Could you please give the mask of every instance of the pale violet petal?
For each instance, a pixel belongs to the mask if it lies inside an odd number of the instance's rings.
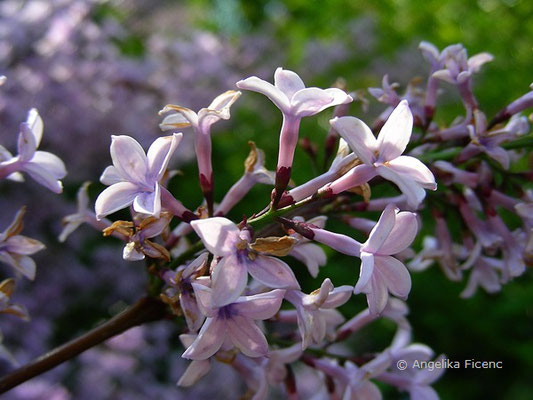
[[[280,67],[276,69],[274,76],[274,85],[278,88],[286,95],[288,99],[292,99],[292,96],[297,92],[305,88],[305,85],[302,80],[295,72],[289,70],[285,70]]]
[[[130,182],[140,184],[145,184],[146,178],[148,171],[148,165],[147,158],[140,144],[134,139],[128,136],[122,135],[112,135],[112,142],[110,148],[110,152],[113,164],[117,169],[120,175]]]
[[[246,264],[241,258],[233,253],[222,258],[214,268],[212,276],[212,305],[215,307],[221,307],[234,302],[243,292],[246,286],[248,274]]]
[[[135,198],[133,204],[133,209],[137,212],[149,215],[153,215],[157,218],[159,218],[161,210],[161,201],[160,184],[156,183],[154,192],[143,192],[138,194]]]
[[[384,178],[396,184],[398,187],[406,197],[407,202],[409,206],[413,208],[417,208],[424,198],[426,194],[424,189],[414,180],[408,176],[405,176],[400,174],[388,167],[384,166],[378,166],[377,169],[377,173]]]
[[[346,303],[350,299],[354,289],[354,287],[347,285],[343,285],[332,290],[326,300],[322,305],[321,308],[329,309],[332,308],[336,308]]]
[[[234,316],[226,322],[227,332],[234,345],[244,354],[249,357],[254,357],[265,356],[268,352],[268,344],[264,335],[254,321],[245,317],[239,316]]]
[[[496,161],[501,165],[503,169],[508,170],[510,165],[510,159],[509,155],[507,151],[501,147],[497,146],[495,146],[491,148],[485,148],[485,153],[490,157]]]
[[[108,187],[100,194],[96,200],[95,207],[95,212],[98,219],[124,208],[132,204],[136,196],[140,193],[137,185],[129,182],[119,182]]]
[[[391,255],[399,253],[407,248],[413,241],[418,231],[418,222],[415,214],[410,212],[399,212],[396,216],[395,224],[388,237],[380,248],[378,253],[381,255]]]
[[[195,360],[203,360],[207,359],[216,353],[222,345],[226,336],[226,324],[224,320],[217,318],[207,318],[202,327],[196,339],[187,349],[183,354],[182,357]]]
[[[300,287],[298,282],[291,268],[284,262],[274,257],[261,255],[257,255],[254,261],[248,261],[248,271],[252,277],[267,286],[272,288],[293,289],[299,289]]]
[[[399,174],[409,177],[418,183],[424,188],[432,190],[436,190],[437,187],[434,176],[427,166],[423,164],[420,160],[410,156],[402,156],[388,162],[389,169],[390,168]]]
[[[2,248],[6,249],[8,252],[15,253],[21,255],[30,255],[35,253],[45,248],[44,244],[34,239],[32,239],[22,235],[17,235],[9,237],[3,244]]]
[[[339,118],[335,118],[330,121],[331,125],[348,144],[351,150],[356,154],[358,158],[366,164],[373,164],[375,158],[374,153],[378,148],[377,141],[369,127],[364,122],[357,118],[353,117],[343,117]]]
[[[311,276],[316,277],[319,271],[319,267],[325,265],[327,261],[326,255],[323,249],[319,246],[315,244],[307,242],[308,243],[299,243],[293,247],[289,255],[294,257],[301,262],[305,264]]]
[[[232,90],[228,90],[215,98],[207,108],[207,109],[217,111],[222,114],[222,118],[226,119],[229,118],[229,109],[233,104],[240,96],[242,92]]]
[[[48,152],[42,151],[36,151],[33,157],[30,162],[37,165],[48,172],[57,179],[61,179],[66,176],[67,173],[66,168],[63,162],[60,158],[53,154]]]
[[[180,113],[168,114],[159,125],[160,129],[164,131],[179,129],[187,127],[191,125],[190,121],[186,118]]]
[[[44,186],[50,190],[55,193],[61,193],[63,188],[61,181],[58,180],[57,176],[52,173],[44,168],[40,165],[32,162],[28,162],[23,164],[22,170],[30,175],[35,181]]]
[[[298,117],[312,116],[320,112],[326,108],[334,105],[334,98],[333,94],[319,88],[312,87],[303,89],[294,94],[291,101],[291,114],[292,114]]]
[[[19,256],[14,254],[12,255],[5,251],[0,251],[0,261],[9,265],[26,277],[31,280],[35,279],[36,269],[36,265],[34,261],[28,256]]]
[[[368,306],[371,314],[376,315],[381,314],[385,308],[387,304],[389,297],[387,288],[384,282],[380,278],[375,275],[373,275],[369,283],[364,292],[366,293]]]
[[[433,73],[432,76],[434,78],[439,79],[451,84],[455,84],[456,82],[449,70],[445,69],[441,69]]]
[[[35,141],[36,148],[38,148],[42,138],[43,132],[43,122],[36,108],[32,108],[28,113],[26,122],[31,130],[34,137]]]
[[[370,281],[373,275],[374,269],[374,258],[373,254],[368,253],[364,252],[361,252],[361,262],[359,278],[354,288],[354,293],[357,294],[362,293],[365,289]]]
[[[269,292],[259,294],[251,296],[241,297],[231,306],[239,315],[256,320],[264,320],[272,317],[279,311],[285,292],[284,290],[276,289]]]
[[[108,166],[103,172],[101,176],[100,177],[100,182],[106,185],[112,185],[119,182],[123,182],[124,180],[115,166]]]
[[[391,256],[374,256],[375,270],[374,272],[376,279],[381,279],[392,294],[403,299],[407,298],[411,288],[411,278],[409,272],[402,262]]]
[[[182,133],[175,133],[171,136],[161,137],[155,140],[148,150],[147,155],[148,163],[151,176],[155,179],[160,180],[166,170],[171,157],[174,153],[182,139],[183,135]]]
[[[207,360],[193,360],[189,365],[177,383],[178,386],[183,387],[189,387],[193,385],[197,382],[210,371],[210,362]]]
[[[239,234],[240,232],[237,226],[230,220],[222,217],[213,217],[215,218],[201,219],[191,221],[191,226],[202,240],[207,250],[219,257],[230,254],[236,251],[235,244],[241,240]]]
[[[236,83],[237,87],[241,89],[253,91],[260,93],[268,97],[281,111],[285,113],[289,113],[290,109],[290,102],[286,95],[279,89],[273,85],[257,77],[254,76],[240,81]]]
[[[196,300],[201,313],[205,316],[209,317],[213,317],[217,315],[218,309],[212,306],[212,289],[200,283],[195,283],[199,281],[198,280],[194,283],[192,283],[192,287],[193,287]]]
[[[490,62],[494,59],[493,55],[489,53],[483,52],[484,53],[479,53],[469,58],[467,62],[468,66],[468,68],[470,71],[475,73],[479,71],[480,69],[485,63]]]
[[[389,236],[391,232],[395,225],[396,215],[398,210],[394,204],[388,204],[382,213],[378,221],[371,231],[368,239],[363,246],[362,250],[369,253],[378,253],[381,247]]]
[[[35,152],[37,147],[36,143],[35,138],[30,128],[27,123],[22,123],[20,126],[20,133],[19,133],[17,146],[19,158],[22,161],[29,161],[33,156]]]
[[[314,235],[313,239],[318,242],[325,244],[333,249],[345,254],[353,256],[360,256],[361,244],[354,239],[346,235],[334,233],[323,229],[317,229],[311,228]]]
[[[393,160],[401,155],[409,142],[413,125],[413,117],[407,101],[403,99],[393,111],[383,126],[379,134],[377,139],[379,151],[379,156],[380,160],[385,161]]]

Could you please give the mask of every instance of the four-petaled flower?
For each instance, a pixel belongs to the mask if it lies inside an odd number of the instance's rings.
[[[274,76],[274,85],[255,76],[239,81],[236,85],[241,89],[255,91],[268,97],[280,110],[283,116],[283,125],[281,130],[278,160],[276,175],[276,195],[273,203],[277,205],[284,191],[289,183],[295,148],[298,140],[299,126],[301,118],[314,115],[329,107],[347,103],[353,101],[352,97],[342,90],[337,88],[322,89],[314,87],[306,88],[300,77],[292,71],[280,68],[276,69]]]
[[[175,133],[171,136],[161,137],[155,140],[146,154],[138,142],[131,137],[122,135],[118,136],[113,135],[110,150],[113,165],[106,168],[100,178],[101,182],[110,186],[102,192],[96,200],[95,209],[98,219],[129,206],[133,203],[133,209],[137,212],[154,216],[158,218],[161,211],[161,194],[162,188],[160,184],[169,162],[178,145],[182,138],[182,133]]]
[[[346,141],[352,150],[363,163],[332,183],[325,186],[322,190],[332,194],[336,194],[362,184],[379,175],[396,184],[407,197],[408,204],[415,209],[425,197],[425,189],[437,190],[433,174],[424,164],[414,157],[402,155],[410,139],[413,123],[413,118],[407,102],[403,99],[392,113],[382,128],[376,139],[368,126],[362,121],[354,117],[347,117],[335,118],[329,122]]]
[[[218,307],[213,305],[211,289],[199,283],[192,283],[201,312],[207,317],[196,339],[183,354],[183,357],[195,360],[204,360],[215,354],[226,341],[228,345],[232,344],[249,357],[265,356],[268,352],[268,345],[267,340],[255,321],[269,319],[277,313],[281,305],[285,291],[279,289],[256,295],[238,297],[233,303]]]
[[[299,285],[290,267],[284,262],[277,258],[259,253],[251,247],[251,236],[249,231],[245,229],[241,230],[231,221],[222,217],[194,220],[190,224],[200,237],[207,250],[221,259],[214,268],[212,273],[213,299],[213,304],[220,307],[234,302],[243,292],[246,286],[248,273],[254,278],[268,287],[286,289],[299,289]]]
[[[400,298],[406,299],[411,287],[411,279],[408,271],[402,262],[391,256],[405,250],[415,238],[418,230],[418,225],[415,214],[407,211],[401,212],[391,203],[384,210],[379,220],[370,233],[368,240],[363,244],[345,235],[330,232],[310,226],[304,229],[308,229],[308,237],[325,244],[344,254],[361,257],[360,277],[354,289],[355,294],[362,293],[366,294],[370,311],[374,314],[380,314],[386,306],[390,293]]]

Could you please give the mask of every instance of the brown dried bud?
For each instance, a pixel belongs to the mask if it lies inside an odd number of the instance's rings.
[[[298,240],[289,236],[285,236],[281,237],[273,237],[259,238],[253,243],[249,246],[255,251],[272,255],[277,256],[284,256],[288,255]]]

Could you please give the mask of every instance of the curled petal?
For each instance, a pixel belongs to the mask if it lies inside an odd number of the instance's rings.
[[[182,357],[195,360],[204,360],[215,354],[220,348],[226,336],[226,324],[224,320],[217,318],[207,318],[200,331],[196,339],[187,349],[183,354]]]
[[[221,112],[221,118],[225,119],[229,118],[229,109],[237,99],[241,96],[241,92],[232,90],[228,90],[215,98],[207,108],[210,110],[213,110]]]
[[[159,125],[160,129],[164,131],[184,128],[190,126],[191,124],[188,119],[185,118],[182,114],[178,113],[167,115]]]
[[[172,114],[165,118],[163,122],[160,126],[162,130],[165,130],[177,128],[186,127],[190,125],[197,126],[198,124],[198,115],[192,110],[185,107],[174,105],[169,104],[159,111],[160,115],[170,111],[176,111],[178,114]],[[173,117],[172,119],[169,117]]]
[[[403,99],[393,111],[385,123],[380,132],[377,139],[380,159],[387,161],[392,160],[400,156],[405,149],[410,139],[413,125],[413,117],[407,101]]]
[[[352,294],[354,287],[348,285],[344,285],[334,289],[330,292],[328,297],[321,307],[322,308],[328,309],[332,308],[336,308],[342,305],[347,302],[350,298]]]
[[[115,212],[132,204],[139,192],[137,185],[127,182],[119,182],[105,189],[98,197],[95,204],[95,211],[98,219],[100,219],[107,215]]]

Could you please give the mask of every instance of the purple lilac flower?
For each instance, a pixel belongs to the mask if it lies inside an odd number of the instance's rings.
[[[381,130],[376,140],[369,127],[362,121],[354,117],[343,117],[333,119],[330,123],[346,141],[354,152],[363,163],[357,166],[336,181],[325,186],[322,190],[330,195],[336,194],[367,182],[375,176],[379,175],[395,183],[406,196],[410,206],[416,208],[425,197],[425,189],[437,190],[434,177],[430,170],[421,162],[413,157],[401,155],[407,146],[411,135],[413,120],[407,101],[403,100],[395,109]]]
[[[220,307],[234,302],[243,292],[247,282],[248,272],[257,280],[269,287],[288,289],[299,289],[300,287],[290,267],[284,262],[277,258],[258,253],[249,247],[251,240],[250,232],[245,229],[241,231],[234,223],[224,217],[216,217],[207,219],[201,219],[191,222],[191,226],[200,237],[207,250],[221,259],[215,267],[212,274],[213,286],[213,304]]]
[[[196,339],[184,352],[183,357],[195,360],[204,360],[214,355],[227,340],[247,356],[252,357],[265,356],[268,352],[268,344],[264,335],[254,321],[271,318],[279,310],[285,291],[278,289],[265,293],[249,296],[238,297],[235,302],[218,307],[213,305],[212,290],[202,284],[192,283],[202,313],[207,317]]]

